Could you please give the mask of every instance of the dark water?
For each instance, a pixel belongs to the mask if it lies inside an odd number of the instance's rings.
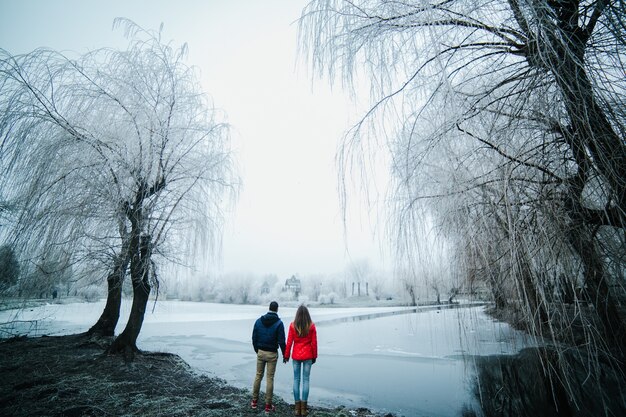
[[[538,349],[525,349],[516,355],[508,356],[488,356],[475,358],[477,377],[473,389],[473,394],[479,401],[476,415],[511,417],[536,416],[576,417],[595,416],[626,416],[626,381],[623,371],[612,366],[608,362],[596,356],[590,356],[585,350],[571,349],[557,351],[554,347],[545,347]]]

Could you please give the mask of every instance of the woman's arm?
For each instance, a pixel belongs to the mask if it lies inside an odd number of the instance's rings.
[[[292,347],[294,340],[294,338],[295,333],[294,327],[292,322],[289,327],[288,334],[284,356],[284,359],[288,360],[290,357]]]
[[[311,337],[311,342],[313,357],[313,359],[316,359],[318,355],[317,336],[316,328],[314,324],[312,324],[310,329]]]

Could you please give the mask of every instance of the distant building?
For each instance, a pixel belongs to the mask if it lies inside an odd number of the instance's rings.
[[[292,275],[292,277],[286,280],[285,283],[283,290],[284,291],[293,293],[296,299],[298,297],[301,291],[301,281],[294,276],[296,275]]]
[[[270,292],[270,284],[266,281],[265,280],[261,287],[260,292],[262,295],[265,294],[269,294]]]

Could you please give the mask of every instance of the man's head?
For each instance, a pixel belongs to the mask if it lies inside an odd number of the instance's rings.
[[[269,306],[269,310],[273,312],[277,312],[278,310],[278,303],[276,301],[272,301]]]

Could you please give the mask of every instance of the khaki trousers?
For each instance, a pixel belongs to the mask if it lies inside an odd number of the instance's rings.
[[[268,404],[272,404],[274,379],[277,364],[278,352],[272,352],[264,351],[259,349],[257,353],[257,368],[256,375],[253,386],[253,399],[258,400],[261,382],[265,372],[265,368],[267,364],[267,377],[266,382],[265,403]]]

